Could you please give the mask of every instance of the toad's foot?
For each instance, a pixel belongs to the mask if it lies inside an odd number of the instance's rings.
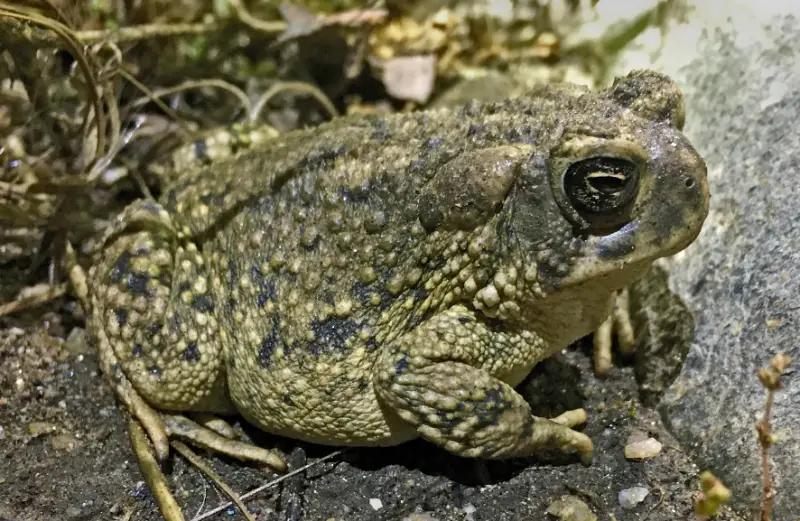
[[[286,470],[286,464],[282,457],[275,451],[264,449],[253,444],[228,438],[181,415],[165,414],[163,416],[168,436],[181,439],[197,447],[202,448],[238,459],[264,465],[281,472]]]
[[[613,339],[615,334],[621,353],[626,356],[631,355],[635,349],[635,336],[630,314],[630,305],[629,292],[626,287],[615,295],[615,302],[612,312],[609,316],[593,334],[593,343],[595,374],[599,376],[605,376],[611,368],[612,362],[612,355]]]
[[[437,316],[397,340],[384,354],[379,362],[375,382],[380,397],[404,420],[413,425],[422,437],[459,456],[497,459],[527,456],[549,448],[576,449],[585,465],[592,461],[593,447],[589,437],[570,428],[586,421],[586,411],[571,411],[551,420],[533,416],[529,406],[512,386],[491,374],[512,374],[517,365],[530,365],[523,353],[534,351],[529,343],[543,342],[530,335],[497,331],[464,308],[456,309]],[[487,349],[503,355],[494,357],[508,366],[480,367],[483,360],[488,360]]]
[[[222,435],[181,415],[165,414],[162,419],[168,438],[184,440],[198,447],[227,455],[243,461],[247,461],[266,466],[281,472],[286,470],[286,464],[282,457],[274,451],[267,450],[252,444],[232,439]],[[168,487],[167,481],[156,459],[153,448],[143,430],[134,418],[129,418],[129,432],[131,443],[141,471],[166,521],[184,521],[184,517],[174,497]],[[189,461],[212,479],[219,488],[242,508],[238,496],[211,470],[187,449],[180,451]],[[219,427],[223,425],[221,420],[205,417],[206,423]]]

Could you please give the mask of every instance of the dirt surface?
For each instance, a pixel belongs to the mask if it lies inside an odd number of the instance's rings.
[[[618,364],[604,381],[593,377],[587,342],[541,364],[520,388],[538,415],[551,415],[582,405],[590,411],[586,431],[594,441],[597,453],[592,467],[582,467],[574,457],[554,454],[551,458],[490,462],[460,459],[419,440],[390,449],[351,449],[257,495],[247,503],[259,520],[398,520],[423,511],[436,520],[545,520],[548,504],[568,493],[583,499],[600,519],[666,521],[693,519],[691,498],[698,485],[699,472],[664,429],[657,414],[640,403],[632,367]],[[99,372],[95,352],[80,336],[65,337],[80,320],[66,299],[42,311],[0,320],[0,521],[128,519],[147,521],[161,519],[152,497],[139,472],[129,446],[124,419]],[[221,496],[203,476],[179,457],[173,457],[166,469],[172,488],[188,519],[223,502]],[[207,454],[203,455],[234,489],[243,493],[276,477],[271,473]],[[245,426],[246,432],[264,445],[280,447],[295,468],[329,454],[332,449],[267,436]],[[653,435],[665,445],[660,455],[642,462],[626,461],[622,451],[631,433]],[[618,497],[620,490],[637,486],[647,487],[650,495],[632,509],[621,508]],[[209,519],[244,519],[229,509]],[[727,514],[717,519],[738,519]]]

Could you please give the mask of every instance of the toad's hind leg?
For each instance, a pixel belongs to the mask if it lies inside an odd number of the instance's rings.
[[[151,447],[141,438],[138,423],[146,430],[156,456],[162,460],[168,456],[169,438],[181,438],[199,446],[283,470],[286,465],[274,452],[226,438],[179,415],[162,416],[157,410],[176,411],[235,412],[227,394],[223,356],[208,273],[203,258],[194,244],[180,241],[167,212],[151,201],[138,201],[127,208],[103,239],[101,256],[87,279],[75,261],[74,252],[68,252],[70,279],[88,314],[87,321],[90,329],[96,336],[102,369],[119,399],[135,420],[136,430],[131,432],[133,445],[143,473],[152,485],[162,513],[170,521],[183,519],[166,487],[163,473],[149,454]]]
[[[460,311],[452,310],[434,317],[389,345],[378,363],[375,380],[377,393],[402,419],[414,425],[421,436],[453,453],[466,457],[505,458],[531,455],[545,448],[576,449],[586,464],[591,460],[593,449],[591,440],[585,435],[570,428],[587,419],[582,411],[565,414],[554,420],[534,417],[527,403],[512,387],[494,375],[508,375],[530,367],[537,351],[545,347],[529,334],[504,333],[493,331],[464,308]]]
[[[173,411],[233,412],[225,384],[224,362],[210,281],[204,259],[193,242],[180,241],[169,214],[159,205],[150,201],[138,201],[127,208],[104,238],[101,257],[89,274],[91,329],[97,336],[99,353],[108,363],[112,380],[126,379],[143,399],[155,409]]]

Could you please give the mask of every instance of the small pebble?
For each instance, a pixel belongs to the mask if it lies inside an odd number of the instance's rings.
[[[439,521],[439,520],[424,512],[415,513],[408,516],[402,519],[402,521]]]
[[[556,517],[562,521],[597,521],[597,517],[590,509],[586,503],[576,496],[570,495],[565,495],[551,503],[547,508],[546,513]]]
[[[371,498],[369,501],[370,506],[376,511],[382,508],[383,506],[382,502],[380,499],[376,498]]]
[[[633,487],[620,491],[618,497],[619,503],[622,508],[629,509],[633,509],[649,495],[649,490],[644,487]]]
[[[45,422],[32,422],[28,424],[28,433],[32,436],[36,437],[44,434],[48,434],[53,432],[56,430],[56,426],[52,424]]]
[[[69,354],[73,356],[84,354],[88,351],[88,343],[85,330],[77,327],[71,330],[65,342],[64,346]]]
[[[651,437],[646,439],[627,444],[624,449],[624,454],[627,460],[641,460],[657,456],[661,453],[662,445],[659,441]]]
[[[75,437],[70,434],[63,433],[53,436],[50,441],[53,449],[61,451],[71,452],[77,445],[78,441]]]
[[[475,519],[474,515],[477,511],[476,507],[470,503],[468,503],[463,507],[463,511],[465,515],[464,521],[474,521]]]

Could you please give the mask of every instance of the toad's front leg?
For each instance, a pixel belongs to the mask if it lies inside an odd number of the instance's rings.
[[[464,308],[457,308],[434,317],[389,345],[383,354],[376,370],[375,381],[378,394],[404,420],[414,425],[421,436],[455,454],[467,457],[504,458],[527,456],[547,448],[576,449],[585,463],[591,462],[593,450],[592,442],[587,436],[569,428],[585,420],[585,413],[566,414],[552,420],[535,417],[526,402],[512,387],[500,379],[518,380],[520,372],[528,371],[545,347],[532,333],[506,333],[493,330]]]

